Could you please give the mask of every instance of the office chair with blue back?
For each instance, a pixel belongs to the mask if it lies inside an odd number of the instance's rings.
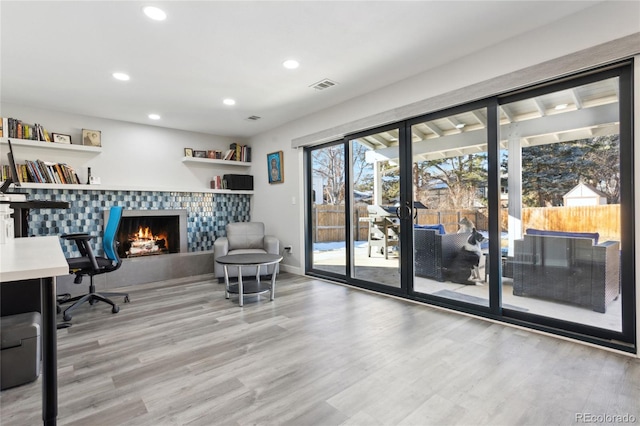
[[[116,238],[123,210],[121,206],[112,206],[110,210],[109,219],[103,234],[103,243],[104,257],[95,256],[90,244],[94,236],[84,233],[62,235],[61,238],[75,242],[81,255],[80,257],[68,258],[70,273],[77,275],[73,283],[80,284],[85,275],[90,276],[90,288],[88,294],[67,299],[62,303],[71,302],[76,302],[64,310],[63,317],[64,321],[71,321],[71,313],[84,303],[88,302],[92,305],[98,301],[104,302],[112,306],[112,313],[119,313],[119,307],[108,297],[124,297],[125,304],[130,300],[127,293],[96,293],[92,276],[114,271],[120,268],[122,261],[118,255],[117,250],[118,242]]]

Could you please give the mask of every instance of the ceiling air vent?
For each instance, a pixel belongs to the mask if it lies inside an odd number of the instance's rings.
[[[337,83],[336,82],[329,79],[324,79],[320,81],[311,85],[310,87],[317,90],[323,90],[331,87],[336,85]]]
[[[261,119],[261,117],[254,115],[247,117],[247,120],[253,121],[257,121]]]

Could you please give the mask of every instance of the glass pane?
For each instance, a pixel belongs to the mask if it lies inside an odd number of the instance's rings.
[[[413,198],[418,208],[414,226],[414,291],[485,306],[489,306],[489,294],[486,282],[485,263],[488,251],[487,164],[487,111],[483,108],[412,125],[413,185]]]
[[[503,246],[503,305],[540,315],[617,331],[621,331],[620,261],[620,173],[618,79],[613,78],[507,104],[501,106],[501,136],[504,195],[503,227],[508,233]]]
[[[399,255],[400,239],[399,220],[396,215],[396,209],[399,202],[399,168],[397,159],[398,147],[398,129],[387,131],[351,140],[352,170],[352,179],[353,252],[354,277],[360,279],[389,286],[400,287]],[[389,149],[396,153],[394,159],[378,155],[378,150]]]
[[[346,240],[345,225],[345,169],[346,163],[344,145],[340,144],[315,150],[311,152],[312,166],[312,214],[311,221],[313,249],[311,262],[312,268],[344,275],[346,274],[346,255],[345,244]]]

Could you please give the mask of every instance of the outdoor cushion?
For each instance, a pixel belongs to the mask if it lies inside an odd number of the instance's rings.
[[[430,229],[438,231],[438,233],[442,235],[446,234],[446,232],[443,224],[437,224],[435,225],[414,225],[415,230],[416,229]]]
[[[530,228],[526,229],[526,234],[530,235],[553,236],[565,237],[576,238],[588,238],[593,240],[594,245],[598,245],[599,233],[570,232],[559,231],[541,230]]]

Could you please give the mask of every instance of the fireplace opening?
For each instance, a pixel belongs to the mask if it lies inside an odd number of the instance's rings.
[[[180,233],[178,216],[137,217],[122,217],[117,239],[120,243],[118,250],[121,257],[134,257],[154,255],[179,252],[179,248]]]
[[[116,238],[119,243],[118,248],[118,255],[122,258],[128,258],[187,252],[187,211],[183,209],[177,210],[124,210]],[[109,220],[109,209],[104,212],[105,224]]]

